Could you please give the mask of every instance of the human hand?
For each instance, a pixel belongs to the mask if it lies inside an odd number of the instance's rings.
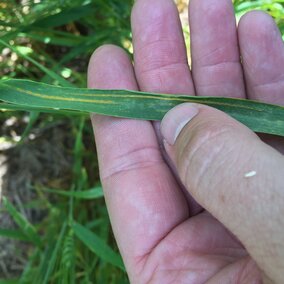
[[[163,120],[161,128],[170,160],[171,168],[164,160],[153,125],[149,122],[100,116],[92,116],[100,167],[100,173],[113,230],[131,282],[139,283],[258,283],[262,281],[281,283],[284,259],[283,189],[284,160],[281,154],[263,142],[247,128],[221,112],[205,106],[181,105],[169,112]],[[242,18],[237,31],[231,0],[190,0],[190,15],[192,63],[192,73],[188,66],[184,42],[176,8],[171,0],[137,0],[133,10],[132,21],[134,52],[134,69],[127,55],[120,49],[113,46],[105,46],[97,50],[90,61],[88,81],[89,87],[108,89],[129,89],[168,93],[193,94],[205,96],[226,96],[255,99],[284,105],[283,87],[284,53],[281,37],[272,19],[262,12],[250,12]],[[181,121],[183,126],[190,116],[194,116],[173,142]],[[269,137],[270,142],[280,149],[283,142]],[[183,185],[201,206],[196,203],[184,190]]]

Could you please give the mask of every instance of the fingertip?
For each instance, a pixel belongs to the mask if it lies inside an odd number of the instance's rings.
[[[185,103],[177,106],[170,110],[164,117],[161,123],[161,133],[163,137],[167,144],[172,145],[174,144],[177,138],[185,126],[198,114],[199,110],[199,106],[196,104],[189,103]]]
[[[189,18],[190,18],[195,15],[198,15],[203,14],[205,18],[208,17],[215,17],[219,18],[223,16],[225,17],[229,14],[233,14],[233,5],[231,0],[191,0],[189,3]]]
[[[273,32],[278,36],[280,33],[278,28],[275,22],[271,16],[267,13],[263,11],[254,10],[249,12],[242,16],[239,22],[238,29],[240,37],[240,40],[246,41],[243,37],[257,38],[261,38],[268,35],[271,36],[271,32]]]
[[[96,67],[93,65],[99,64],[103,62],[110,61],[110,62],[113,61],[113,58],[121,59],[122,58],[128,60],[128,56],[124,50],[120,47],[112,44],[104,44],[96,49],[92,54],[90,58],[89,63],[88,70],[93,69],[91,68]]]
[[[255,100],[259,100],[275,104],[284,104],[283,93],[283,79],[284,47],[281,34],[273,18],[268,14],[262,11],[252,11],[242,17],[239,23],[238,33],[244,73],[245,77],[247,93],[248,98]]]
[[[178,11],[177,10],[176,4],[172,1],[174,0],[154,0],[156,1],[150,0],[136,0],[134,4],[132,9],[131,18],[133,20],[137,20],[135,19],[141,20],[145,19],[145,15],[150,20],[157,18],[157,19],[166,11],[172,12],[174,8],[174,10]]]
[[[139,0],[135,1],[131,14],[131,21],[133,33],[133,40],[135,41],[136,37],[139,36],[139,40],[143,42],[148,40],[149,37],[152,37],[152,29],[159,29],[163,24],[167,24],[161,22],[165,20],[165,15],[170,15],[167,17],[169,22],[173,22],[174,17],[173,16],[174,12],[178,17],[178,12],[177,8],[175,4],[172,0]]]
[[[100,56],[105,56],[106,54],[113,53],[124,53],[124,51],[121,47],[111,44],[105,44],[95,49],[91,56],[90,61],[91,62],[96,59]]]
[[[275,48],[279,51],[279,47],[277,47],[280,41],[282,42],[281,35],[279,30],[274,20],[270,15],[263,11],[251,11],[242,16],[239,22],[238,29],[239,40],[242,56],[245,61],[250,62],[253,67],[257,62],[262,62],[265,57]],[[275,56],[274,52],[271,56]]]
[[[190,130],[190,132],[202,132],[209,129],[209,133],[211,131],[223,132],[224,129],[233,136],[237,133],[240,135],[259,139],[256,134],[247,127],[227,114],[219,110],[209,106],[201,104],[191,103],[184,103],[175,107],[166,113],[161,123],[161,133],[164,139],[169,146],[175,145],[179,143],[178,140],[184,136],[184,132]]]
[[[100,47],[94,51],[90,59],[88,67],[88,87],[102,89],[114,89],[114,85],[116,89],[124,88],[122,89],[133,89],[133,86],[136,86],[136,82],[135,78],[132,64],[130,59],[127,53],[121,48],[117,46],[111,44],[107,44]]]

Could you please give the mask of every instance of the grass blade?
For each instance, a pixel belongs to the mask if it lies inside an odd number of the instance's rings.
[[[55,246],[49,260],[45,274],[42,282],[40,283],[44,284],[49,283],[50,278],[54,269],[56,261],[57,261],[59,254],[63,241],[63,240],[67,226],[67,223],[65,222],[62,227],[61,231],[59,235]]]
[[[29,259],[25,266],[24,271],[23,271],[21,276],[18,282],[18,284],[28,284],[32,282],[33,275],[31,271],[32,271],[33,265],[38,257],[41,251],[37,248],[32,254],[29,258]]]
[[[4,197],[3,198],[3,203],[5,207],[14,220],[18,225],[21,229],[24,234],[28,237],[29,241],[33,242],[35,245],[40,246],[41,246],[41,240],[36,231],[36,230],[32,224],[30,224],[28,220],[24,218],[10,202]]]
[[[35,111],[31,111],[29,117],[29,121],[21,136],[21,138],[20,142],[23,142],[25,138],[29,135],[32,128],[38,119],[39,118],[40,112]]]
[[[91,13],[92,13],[92,4],[86,4],[88,5],[77,6],[73,8],[69,9],[64,9],[58,13],[54,15],[50,15],[33,23],[32,26],[39,27],[49,28],[52,27],[57,27],[71,22],[79,19]]]
[[[4,238],[13,239],[24,241],[29,241],[29,238],[23,233],[19,230],[3,229],[0,228],[0,236]]]
[[[48,76],[56,81],[58,81],[62,86],[67,87],[72,87],[73,85],[68,81],[51,70],[41,64],[29,56],[25,54],[24,54],[17,48],[11,45],[0,39],[0,44],[1,44],[9,48],[19,56],[27,60],[33,64],[37,67],[43,72],[47,74]]]
[[[26,106],[13,104],[9,104],[1,103],[0,101],[0,110],[19,111],[41,112],[42,112],[54,114],[57,114],[69,116],[88,116],[88,114],[87,112],[79,111],[63,110],[53,109],[42,108],[42,109],[38,107]]]
[[[97,199],[103,197],[103,192],[101,187],[98,187],[83,191],[69,191],[61,190],[47,189],[43,189],[46,191],[52,193],[58,194],[63,196],[72,197],[79,199],[83,199],[88,200]]]
[[[284,137],[284,107],[248,100],[217,97],[203,97],[176,95],[147,93],[121,90],[105,90],[83,89],[59,87],[25,80],[9,79],[0,82],[0,100],[11,104],[50,110],[50,109],[65,110],[75,110],[85,112],[92,112],[105,115],[137,119],[150,120],[161,120],[167,111],[178,104],[187,102],[205,104],[214,107],[227,113],[256,132],[279,135]]]
[[[6,279],[1,280],[0,278],[0,284],[18,284],[19,282],[19,281],[15,279],[13,280],[14,279],[8,280],[4,280]]]
[[[73,227],[74,232],[77,237],[94,253],[98,256],[105,261],[110,263],[118,267],[123,270],[124,270],[124,266],[121,257],[108,246],[104,241],[91,231],[88,229],[79,224],[74,222]]]

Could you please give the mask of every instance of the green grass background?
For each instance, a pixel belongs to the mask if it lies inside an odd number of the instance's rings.
[[[20,120],[23,116],[27,117],[25,127],[19,131],[21,138],[18,147],[25,143],[30,143],[29,138],[34,129],[49,125],[53,125],[62,120],[68,125],[73,137],[71,151],[72,160],[71,177],[59,187],[50,188],[45,184],[32,184],[31,188],[36,194],[35,202],[23,205],[39,207],[45,211],[45,217],[38,223],[31,222],[24,216],[12,201],[4,197],[0,215],[8,212],[16,225],[16,229],[0,228],[0,237],[28,243],[27,260],[22,274],[12,279],[1,279],[0,284],[7,283],[129,283],[111,231],[110,224],[103,198],[102,190],[98,178],[98,169],[95,150],[89,145],[93,143],[91,126],[87,117],[40,114],[35,112],[29,113],[1,111],[1,123],[12,116]],[[132,50],[131,43],[130,16],[133,0],[60,0],[24,1],[20,4],[17,0],[0,1],[0,79],[11,78],[29,79],[62,86],[85,87],[88,60],[92,52],[102,44],[109,43],[121,46],[131,55]],[[251,9],[263,9],[274,17],[283,35],[284,32],[284,1],[263,0],[255,1],[234,0],[237,18]],[[2,134],[1,142],[11,138]],[[188,34],[185,28],[185,36],[188,41]]]

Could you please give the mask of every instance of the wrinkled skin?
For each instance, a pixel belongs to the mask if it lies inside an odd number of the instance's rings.
[[[98,153],[102,183],[114,233],[132,283],[253,283],[272,282],[266,272],[262,274],[258,259],[253,259],[245,248],[246,244],[240,241],[220,222],[193,200],[189,194],[185,194],[174,172],[165,161],[153,123],[93,115],[92,119]],[[89,67],[88,86],[93,88],[110,89],[127,89],[165,93],[194,94],[198,96],[221,96],[254,99],[272,103],[284,104],[284,51],[280,33],[270,16],[262,12],[250,12],[242,17],[237,28],[232,4],[230,0],[190,0],[189,19],[191,31],[191,71],[188,62],[184,41],[176,7],[172,0],[137,0],[132,11],[132,24],[134,55],[134,67],[124,51],[117,47],[110,45],[99,48],[92,56]],[[262,138],[282,152],[283,140],[273,137]]]

